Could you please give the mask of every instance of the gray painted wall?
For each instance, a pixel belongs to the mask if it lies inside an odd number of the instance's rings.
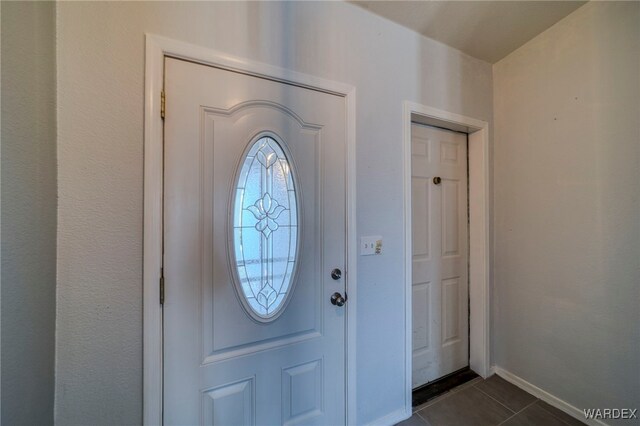
[[[494,362],[499,366],[579,408],[639,408],[640,399],[640,165],[640,2],[590,2],[494,66],[495,134],[494,158],[495,222]]]
[[[55,2],[1,2],[1,52],[2,56],[1,137],[1,232],[1,322],[2,326],[1,349],[1,411],[0,422],[4,425],[44,425],[53,423],[54,388],[55,287],[56,283],[56,181]]]
[[[358,259],[357,419],[360,425],[403,410],[404,338],[403,258],[402,141],[402,100],[410,100],[485,120],[492,121],[492,66],[419,35],[350,4],[340,2],[250,3],[154,2],[74,3],[58,3],[58,145],[59,167],[57,362],[56,377],[56,423],[61,424],[136,424],[142,420],[142,276],[144,32],[155,33],[240,56],[355,85],[357,89],[357,234],[384,236],[384,255]]]

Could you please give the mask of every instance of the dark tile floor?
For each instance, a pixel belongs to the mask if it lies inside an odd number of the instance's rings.
[[[551,406],[495,375],[487,379],[478,378],[459,386],[415,408],[413,416],[409,419],[397,424],[397,426],[495,426],[499,425],[508,426],[576,426],[584,424],[565,413]]]

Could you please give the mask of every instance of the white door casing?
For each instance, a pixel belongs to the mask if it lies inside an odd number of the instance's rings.
[[[165,68],[165,88],[167,99],[164,157],[164,272],[165,280],[164,333],[164,418],[165,424],[343,424],[345,420],[345,309],[331,305],[329,299],[332,292],[345,292],[345,278],[334,280],[329,275],[333,268],[345,269],[346,247],[346,105],[343,97],[236,72],[167,58]],[[234,258],[228,254],[234,243],[229,215],[241,159],[249,145],[262,135],[273,135],[284,147],[296,172],[300,212],[298,266],[289,303],[276,320],[264,324],[249,316],[233,283]]]
[[[405,404],[404,415],[397,421],[409,418],[412,413],[412,321],[412,212],[412,151],[412,123],[416,122],[456,130],[466,131],[468,135],[469,236],[469,367],[483,378],[489,377],[492,373],[490,354],[490,237],[489,207],[490,203],[490,166],[491,160],[489,123],[480,119],[451,112],[405,100],[403,104],[403,165],[404,177],[403,181],[404,207],[404,260],[403,289],[405,300],[405,326],[404,331],[405,363],[404,376]]]
[[[469,358],[468,323],[468,242],[467,187],[467,135],[414,123],[411,128],[412,134],[412,180],[411,184],[412,216],[412,294],[413,334],[412,387],[417,387],[467,366]]]

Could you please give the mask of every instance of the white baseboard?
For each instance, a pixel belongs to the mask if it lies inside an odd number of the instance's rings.
[[[368,423],[367,426],[392,426],[400,422],[409,418],[413,414],[411,411],[407,412],[405,408],[400,408],[402,409],[397,410],[375,420]]]
[[[552,406],[585,423],[592,426],[607,426],[607,424],[595,419],[585,419],[583,411],[563,400],[513,374],[497,366],[493,366],[492,369],[497,375],[518,387]]]

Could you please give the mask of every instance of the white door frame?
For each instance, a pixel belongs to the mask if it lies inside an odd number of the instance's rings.
[[[470,248],[469,252],[470,368],[484,378],[491,375],[490,364],[490,321],[489,274],[490,268],[489,223],[489,127],[487,122],[407,101],[403,105],[403,124],[404,204],[404,252],[405,266],[404,271],[405,311],[406,315],[405,322],[405,399],[407,412],[411,414],[412,372],[412,268],[411,171],[411,125],[413,117],[419,117],[427,122],[432,121],[442,127],[450,127],[454,130],[463,129],[468,132],[469,182],[469,230]]]
[[[355,424],[356,382],[355,378],[356,318],[356,266],[355,161],[355,88],[349,85],[319,78],[259,62],[236,57],[207,48],[151,34],[146,34],[144,153],[144,230],[143,253],[143,425],[162,425],[163,372],[162,307],[159,303],[159,284],[162,261],[163,165],[163,121],[160,114],[160,98],[164,80],[164,57],[169,56],[321,91],[344,97],[346,101],[347,123],[346,196],[347,218],[345,285],[349,298],[346,308],[345,342],[346,396],[347,424]]]

